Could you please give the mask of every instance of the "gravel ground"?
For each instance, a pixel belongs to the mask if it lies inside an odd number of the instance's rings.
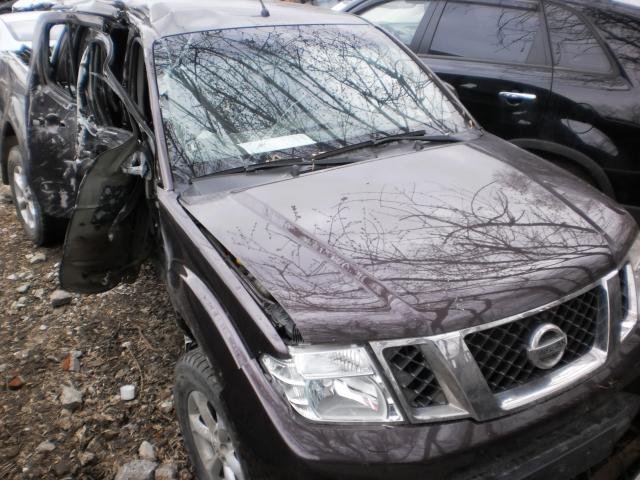
[[[173,367],[181,352],[183,339],[174,321],[174,314],[164,288],[151,267],[146,266],[135,284],[121,286],[105,294],[90,296],[72,296],[68,305],[52,307],[51,295],[58,287],[58,269],[62,248],[34,248],[24,235],[16,218],[13,206],[4,201],[0,205],[0,312],[0,455],[0,479],[55,478],[101,479],[114,477],[123,464],[139,458],[139,447],[144,440],[154,445],[158,465],[172,463],[181,479],[191,478],[172,404]],[[136,398],[131,401],[121,401],[120,387],[128,384],[136,385]],[[67,396],[82,395],[82,401],[61,395],[66,385]],[[0,199],[6,198],[7,188],[0,187]],[[65,401],[69,402],[67,409],[61,404]]]

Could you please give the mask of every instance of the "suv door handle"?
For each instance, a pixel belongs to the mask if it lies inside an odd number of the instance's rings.
[[[538,98],[535,94],[518,92],[510,91],[499,91],[499,96],[504,99],[508,103],[513,105],[517,105],[525,101],[530,102],[534,101]]]

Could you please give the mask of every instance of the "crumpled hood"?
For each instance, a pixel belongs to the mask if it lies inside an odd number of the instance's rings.
[[[580,182],[555,170],[547,163],[512,146],[486,138],[472,143],[449,145],[324,170],[221,195],[186,197],[183,206],[263,284],[289,313],[306,343],[351,342],[430,335],[496,320],[540,306],[593,282],[615,268],[635,231],[634,223],[624,212]],[[549,190],[547,176],[554,179],[563,194]],[[604,225],[596,225],[582,214],[585,210]]]

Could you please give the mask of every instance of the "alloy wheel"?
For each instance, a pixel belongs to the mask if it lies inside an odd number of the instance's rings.
[[[36,209],[32,191],[25,176],[21,165],[15,165],[13,172],[13,180],[14,194],[19,213],[26,226],[31,230],[35,229],[36,225]]]
[[[199,456],[207,476],[206,480],[244,480],[242,469],[236,453],[236,450],[228,431],[221,417],[216,414],[214,409],[203,393],[198,391],[192,391],[188,398],[188,414],[191,434]]]

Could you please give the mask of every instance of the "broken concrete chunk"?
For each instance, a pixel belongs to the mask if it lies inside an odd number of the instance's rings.
[[[140,458],[143,459],[154,461],[156,460],[155,448],[151,443],[145,440],[140,445],[138,453]]]
[[[177,469],[173,464],[162,464],[155,472],[155,480],[177,480],[178,476]]]
[[[83,467],[92,463],[96,460],[96,455],[92,452],[88,451],[84,451],[86,452],[83,452],[78,455],[78,459]]]
[[[31,255],[27,255],[27,259],[28,259],[30,264],[35,264],[45,262],[47,258],[45,254],[40,252]]]
[[[81,406],[82,402],[82,393],[73,387],[71,386],[62,386],[62,393],[60,399],[63,406],[64,407],[70,410],[74,410]]]
[[[159,409],[164,413],[170,413],[173,409],[173,401],[172,399],[168,399],[163,401],[159,404]]]
[[[133,385],[125,385],[120,387],[120,394],[121,400],[125,401],[129,401],[134,399],[135,397],[135,386]]]
[[[53,292],[50,296],[51,305],[55,308],[69,304],[71,302],[72,296],[71,294],[63,290],[58,289]]]
[[[78,357],[74,356],[70,353],[62,362],[62,369],[65,371],[80,372],[80,361]]]
[[[136,460],[125,464],[120,467],[116,475],[115,480],[152,480],[154,472],[157,467],[157,463],[147,460]]]
[[[25,360],[30,356],[31,350],[28,349],[24,349],[14,353],[14,357],[21,360]]]
[[[36,448],[36,452],[38,453],[42,453],[49,452],[53,451],[56,447],[54,443],[48,440],[41,442]]]

